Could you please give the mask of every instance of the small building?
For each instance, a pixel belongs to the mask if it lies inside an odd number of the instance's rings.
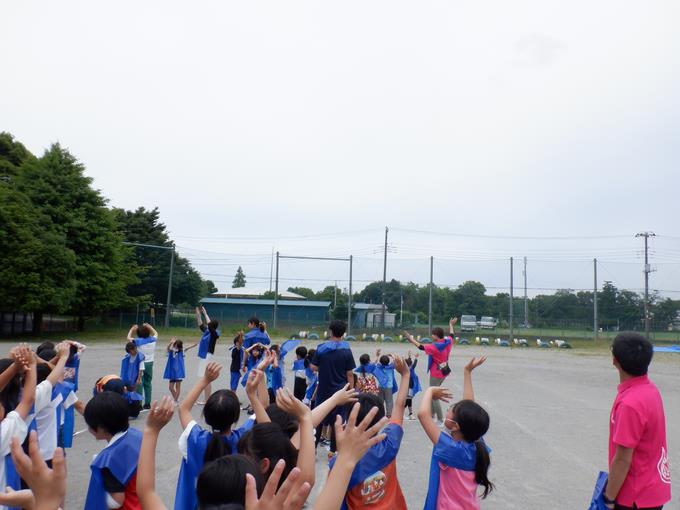
[[[274,299],[255,299],[224,297],[217,297],[213,296],[201,299],[201,303],[206,309],[210,317],[221,322],[237,322],[245,324],[249,317],[256,316],[261,320],[271,324],[273,320]],[[281,323],[296,324],[325,323],[329,320],[330,301],[320,301],[282,299],[278,300],[277,321]]]
[[[354,303],[352,306],[353,311],[352,316],[352,328],[366,329],[379,328],[382,326],[382,304]],[[385,314],[385,328],[394,328],[396,325],[396,313],[390,313],[386,311]]]

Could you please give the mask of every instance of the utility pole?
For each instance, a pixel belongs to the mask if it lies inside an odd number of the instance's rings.
[[[274,247],[272,247],[272,251],[270,267],[270,275],[269,290],[271,293],[272,287],[273,267],[274,263]]]
[[[274,330],[277,326],[278,299],[279,274],[279,253],[277,250],[276,255],[276,271],[275,288],[273,318],[273,328]]]
[[[648,254],[648,243],[649,237],[655,237],[655,233],[646,231],[647,232],[637,233],[635,237],[644,237],[645,257],[644,269],[645,279],[644,310],[645,334],[648,340],[649,338],[650,327],[649,304],[649,273],[652,271],[649,263]]]
[[[348,306],[347,329],[347,335],[349,335],[351,330],[352,310],[352,275],[353,257],[351,254],[349,257],[349,283],[348,302]]]
[[[528,328],[529,325],[528,320],[528,305],[527,282],[527,259],[526,255],[523,259],[524,267],[523,271],[524,283],[524,328]]]
[[[170,325],[171,303],[172,287],[172,283],[174,268],[175,249],[173,245],[171,252],[171,255],[169,277],[166,308],[165,323],[164,325],[167,329]]]
[[[337,281],[335,281],[334,294],[334,310],[337,306]]]
[[[598,333],[599,329],[598,324],[598,314],[597,291],[598,287],[597,280],[597,260],[595,257],[593,261],[594,263],[594,283],[593,302],[593,306],[594,320],[593,327],[594,339],[598,339]]]
[[[399,328],[403,327],[403,287],[400,281],[400,317]]]
[[[388,237],[388,227],[385,227],[384,257],[383,277],[382,288],[382,303],[381,326],[384,331],[385,326],[386,304],[386,271],[387,259]]]
[[[510,257],[510,289],[509,312],[509,333],[510,337],[508,341],[511,346],[514,336],[513,327],[513,268],[513,257]]]
[[[432,314],[433,292],[433,255],[430,258],[430,273],[429,292],[428,315],[428,333],[431,333],[433,324],[432,323]]]

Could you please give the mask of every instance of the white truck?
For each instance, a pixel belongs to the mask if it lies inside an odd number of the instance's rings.
[[[460,324],[461,331],[470,331],[474,332],[477,327],[477,323],[476,316],[472,315],[462,315],[461,319]]]
[[[495,318],[488,316],[482,316],[480,321],[479,326],[482,329],[495,329],[497,325],[497,321]]]

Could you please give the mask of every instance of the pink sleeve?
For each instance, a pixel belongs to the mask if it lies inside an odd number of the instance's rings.
[[[629,405],[620,405],[616,413],[612,437],[612,442],[625,448],[635,448],[638,444],[644,432],[646,421],[637,409]]]
[[[437,348],[432,344],[424,344],[423,347],[424,347],[424,351],[429,355],[433,355],[439,352]]]

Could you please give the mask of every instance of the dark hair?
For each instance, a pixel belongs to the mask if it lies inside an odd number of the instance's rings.
[[[57,356],[57,352],[53,349],[47,348],[45,348],[40,351],[36,351],[36,353],[40,359],[44,360],[45,361],[49,361],[53,359],[53,358]]]
[[[39,363],[36,368],[36,375],[37,373],[36,383],[38,384],[46,380],[52,371],[52,368],[46,363]]]
[[[273,344],[270,346],[270,350],[278,355],[280,355],[280,348],[278,344]]]
[[[340,320],[334,320],[330,322],[329,329],[331,333],[334,338],[341,338],[345,333],[347,328],[346,323]]]
[[[128,408],[127,402],[120,394],[109,391],[104,391],[93,396],[86,405],[84,412],[84,418],[88,426],[93,430],[100,428],[112,435],[122,432],[127,431],[129,427]]]
[[[233,425],[238,421],[240,413],[239,401],[235,393],[230,390],[223,389],[213,392],[206,402],[203,413],[206,424],[212,428],[212,436],[204,454],[204,463],[232,453],[230,448],[224,439],[223,434],[229,431]]]
[[[197,480],[196,491],[199,509],[203,510],[219,508],[227,508],[222,506],[231,503],[245,505],[246,474],[250,474],[255,478],[258,496],[262,494],[264,484],[263,478],[255,461],[243,455],[227,455],[210,462],[205,463],[200,472]]]
[[[137,329],[137,337],[142,338],[147,338],[149,337],[151,333],[149,329],[146,325],[139,325]]]
[[[279,486],[285,479],[297,463],[298,452],[278,425],[274,423],[263,423],[261,424],[255,424],[240,440],[238,446],[238,452],[246,455],[254,459],[258,464],[265,458],[269,460],[269,467],[264,476],[266,482],[279,459],[283,459],[286,464]]]
[[[234,337],[233,342],[235,345],[237,341],[241,341],[239,342],[243,343],[243,334],[244,333],[240,332]]]
[[[389,365],[390,361],[390,359],[388,355],[384,355],[380,356],[379,360],[381,364],[381,365],[385,366]]]
[[[208,329],[214,332],[215,331],[216,331],[219,325],[219,321],[212,319],[214,320],[211,320],[207,323]]]
[[[73,360],[73,358],[77,355],[78,351],[78,347],[75,345],[71,343],[69,349],[69,356],[67,361],[69,362]]]
[[[266,324],[264,322],[260,322],[258,327],[261,332],[264,333],[265,333],[266,329]]]
[[[305,359],[307,355],[308,351],[306,347],[304,346],[298,346],[295,351],[297,357],[301,359]]]
[[[183,341],[181,340],[175,340],[174,344],[175,348],[179,351],[183,351]]]
[[[102,391],[109,391],[117,393],[121,395],[125,394],[125,383],[119,378],[115,378],[117,379],[112,379],[106,382],[102,387]]]
[[[385,416],[384,405],[383,399],[377,395],[369,393],[360,393],[358,396],[359,410],[356,422],[360,423],[373,407],[377,407],[378,411],[371,423],[369,427],[374,425]]]
[[[131,341],[126,344],[125,349],[126,353],[131,353],[131,351],[136,350],[137,350],[137,344],[133,341]]]
[[[641,376],[647,374],[649,365],[653,356],[653,346],[645,337],[637,333],[631,332],[624,332],[617,335],[614,340],[612,346],[612,354],[624,372],[632,376]]]
[[[359,359],[361,367],[361,371],[364,375],[366,372],[366,366],[370,364],[370,358],[369,354],[365,353],[361,355]]]
[[[404,360],[407,366],[410,367],[412,366],[413,360],[409,357],[408,357]]]
[[[259,328],[260,324],[260,320],[255,316],[253,316],[248,319],[248,324],[253,324],[255,328],[256,327]]]
[[[49,341],[43,341],[36,349],[36,353],[39,357],[41,353],[41,352],[45,350],[50,350],[54,351],[55,349],[55,345],[53,342]],[[46,358],[41,358],[44,359]]]
[[[266,411],[272,423],[277,424],[288,438],[290,438],[299,430],[299,422],[291,415],[277,406],[275,403],[268,405]]]
[[[16,408],[20,400],[21,386],[21,375],[18,371],[13,378],[9,382],[0,392],[0,402],[4,408],[6,414],[8,413]],[[14,362],[11,358],[2,358],[0,361],[0,373],[2,373],[10,367]]]
[[[482,437],[488,432],[490,421],[487,411],[474,401],[470,400],[461,400],[454,405],[452,409],[455,420],[460,428],[460,432],[466,442],[473,443],[476,448],[475,481],[480,485],[484,487],[482,498],[486,498],[490,492],[494,489],[494,485],[488,480],[488,471],[490,464],[490,459],[488,451]]]
[[[308,350],[307,354],[307,358],[311,363],[311,361],[314,357],[316,353],[316,349],[312,348]]]
[[[432,335],[437,337],[443,339],[445,334],[443,328],[439,327],[434,327],[431,331],[431,333]]]

